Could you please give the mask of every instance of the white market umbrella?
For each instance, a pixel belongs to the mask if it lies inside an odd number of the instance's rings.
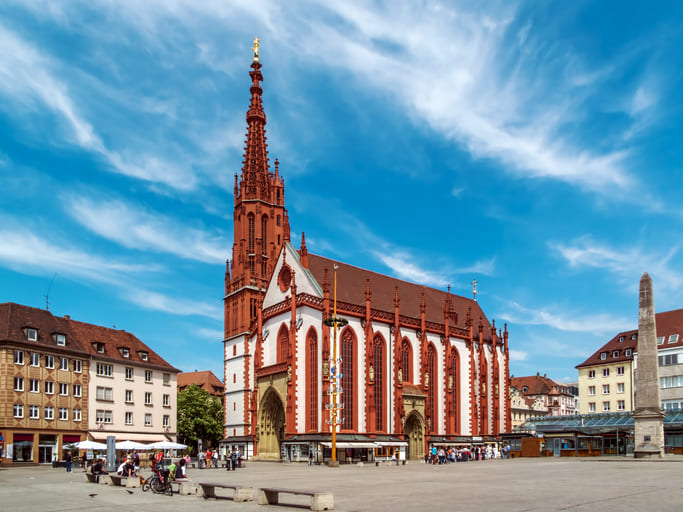
[[[159,441],[145,446],[149,449],[168,450],[176,450],[183,449],[187,448],[187,445],[179,443],[168,441]]]
[[[74,444],[74,446],[80,450],[106,450],[107,446],[106,444],[88,440],[86,440]]]
[[[115,446],[116,450],[149,450],[149,445],[129,440],[124,441],[116,442]]]

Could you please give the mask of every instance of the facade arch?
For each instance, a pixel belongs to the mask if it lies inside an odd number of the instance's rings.
[[[386,353],[386,344],[382,335],[377,332],[373,339],[373,362],[374,366],[373,401],[375,415],[374,420],[374,429],[379,432],[387,431],[386,412],[386,386],[387,376]]]
[[[427,431],[431,434],[438,432],[438,381],[438,353],[436,348],[432,342],[427,346],[426,363],[428,380],[425,384],[427,394],[426,403]]]
[[[277,343],[277,362],[286,362],[288,358],[289,354],[289,330],[283,322],[278,332]]]
[[[412,365],[413,367],[413,353],[412,346],[408,338],[404,337],[401,344],[401,362],[402,382],[413,383]]]
[[[341,368],[342,378],[342,392],[341,399],[344,405],[342,416],[341,429],[348,431],[357,431],[357,377],[357,338],[355,332],[351,327],[347,326],[342,331],[340,337],[340,356],[342,360]]]
[[[306,421],[306,429],[316,431],[318,428],[318,336],[314,327],[310,327],[306,336],[306,356],[306,406],[307,410]]]
[[[425,455],[425,422],[423,417],[416,411],[412,411],[405,419],[404,427],[405,437],[408,443],[407,454],[406,458],[409,460],[422,460]]]
[[[284,439],[285,425],[285,408],[283,400],[277,391],[271,386],[265,392],[260,402],[258,413],[258,437],[259,457],[265,459],[280,459],[280,447],[281,443]]]
[[[460,364],[460,357],[456,347],[451,347],[448,362],[448,393],[449,397],[447,402],[448,404],[448,432],[456,434],[459,434],[461,430],[460,423],[460,379],[461,375]]]

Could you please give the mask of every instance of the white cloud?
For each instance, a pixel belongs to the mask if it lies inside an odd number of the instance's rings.
[[[205,230],[180,224],[177,220],[144,210],[119,200],[99,201],[89,200],[72,193],[63,203],[68,205],[67,211],[75,220],[94,233],[129,248],[169,253],[184,258],[210,263],[224,263],[231,250],[231,245],[222,234],[210,234]]]
[[[139,274],[156,270],[154,266],[149,265],[121,263],[114,260],[93,255],[78,249],[66,247],[54,243],[27,230],[23,229],[15,231],[7,230],[0,230],[0,261],[5,266],[19,272],[34,275],[48,275],[52,273],[94,281],[115,284],[120,283],[128,274]]]
[[[190,190],[196,186],[196,178],[188,167],[179,165],[152,155],[127,155],[107,148],[93,126],[78,109],[65,81],[57,77],[56,64],[47,56],[42,53],[0,24],[0,46],[3,50],[0,54],[0,94],[10,98],[9,108],[19,108],[23,112],[36,110],[38,106],[44,106],[55,114],[68,127],[67,142],[102,156],[115,172],[146,181],[161,183],[182,190]],[[69,69],[67,73],[79,73],[74,69]]]
[[[528,359],[528,353],[524,351],[509,349],[510,361],[512,362],[527,361]]]
[[[414,282],[441,288],[446,287],[449,283],[446,277],[437,273],[420,268],[416,265],[408,260],[408,256],[404,254],[390,253],[376,251],[374,254],[379,260],[392,270],[395,275],[399,278]]]
[[[563,331],[577,332],[604,333],[618,332],[633,323],[627,319],[615,317],[608,314],[592,314],[586,315],[570,311],[565,308],[554,307],[555,311],[526,307],[514,302],[509,302],[507,306],[508,310],[503,312],[498,316],[507,319],[510,323],[524,325],[540,325]]]
[[[607,270],[618,278],[620,282],[633,289],[637,288],[636,284],[644,272],[648,272],[655,282],[657,288],[669,291],[679,291],[683,283],[683,275],[676,264],[672,261],[677,254],[679,247],[674,246],[665,251],[646,251],[642,247],[633,244],[624,248],[613,248],[603,244],[594,242],[590,237],[584,236],[569,244],[556,243],[551,244],[551,248],[567,261],[571,268],[594,268]]]
[[[195,315],[207,317],[220,320],[223,314],[222,308],[219,300],[213,303],[173,297],[161,293],[140,289],[130,289],[126,295],[128,300],[146,309],[151,310],[164,312],[176,315]]]

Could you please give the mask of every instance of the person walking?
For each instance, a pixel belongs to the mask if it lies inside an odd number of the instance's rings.
[[[213,451],[212,457],[215,469],[218,469],[218,451],[219,450],[215,449]]]
[[[65,458],[66,466],[66,472],[71,472],[72,464],[72,455],[70,451],[67,451]]]

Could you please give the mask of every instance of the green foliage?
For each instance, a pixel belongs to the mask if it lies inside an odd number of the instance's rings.
[[[219,398],[212,395],[198,386],[193,384],[179,393],[177,401],[178,419],[178,435],[182,442],[189,445],[197,446],[197,441],[201,439],[209,443],[209,445],[215,446],[219,440],[223,438],[223,407]]]

